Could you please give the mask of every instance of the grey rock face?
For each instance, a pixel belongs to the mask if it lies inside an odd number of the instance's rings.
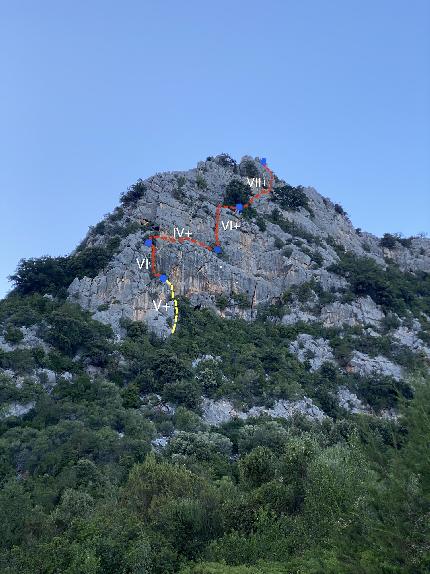
[[[350,391],[344,387],[339,388],[337,393],[339,404],[340,406],[349,412],[355,414],[369,414],[371,411],[369,407],[365,406],[355,393]]]
[[[23,403],[23,404],[17,402],[13,402],[2,408],[0,415],[1,419],[12,417],[18,417],[23,416],[29,412],[34,408],[35,404],[34,402]]]
[[[344,279],[328,271],[329,266],[339,259],[332,245],[338,244],[358,255],[372,257],[380,266],[385,266],[384,253],[377,238],[365,233],[358,234],[347,217],[338,213],[330,200],[322,197],[312,188],[304,189],[311,209],[300,208],[297,212],[282,210],[269,194],[252,203],[265,226],[264,230],[253,220],[228,209],[221,209],[219,232],[222,256],[191,241],[195,240],[209,247],[214,245],[217,206],[223,204],[227,185],[235,180],[247,185],[253,180],[246,175],[251,172],[261,177],[268,176],[260,164],[246,155],[235,172],[234,165],[223,165],[222,158],[201,162],[193,170],[158,174],[145,180],[146,192],[136,203],[124,206],[115,225],[125,227],[134,223],[134,231],[122,239],[118,250],[106,268],[94,278],[75,279],[69,287],[69,297],[91,311],[96,319],[112,325],[117,337],[122,337],[121,319],[145,321],[159,337],[170,335],[174,311],[168,287],[150,273],[151,249],[143,241],[151,235],[175,237],[168,241],[156,239],[156,271],[168,275],[176,294],[188,297],[192,304],[216,309],[216,298],[222,295],[230,300],[221,314],[225,317],[240,317],[250,321],[256,317],[258,304],[275,302],[288,288],[314,279],[326,290],[338,290],[348,285]],[[322,310],[323,324],[327,326],[366,324],[377,327],[384,313],[368,298],[363,298],[352,304],[331,303]],[[401,247],[390,254],[398,263],[409,268],[430,270],[430,240],[414,240],[410,249]],[[313,320],[313,313],[296,309],[282,319],[286,325],[302,320]],[[109,237],[91,230],[84,241],[86,246],[104,245]],[[287,225],[279,225],[268,219],[276,206]],[[241,294],[249,300],[249,308],[234,303],[234,294]],[[108,230],[115,227],[107,217],[104,222]],[[315,265],[311,254],[316,252],[321,262]],[[284,182],[276,180],[274,186],[281,186]],[[250,187],[254,195],[258,189]]]
[[[257,417],[261,415],[266,415],[275,418],[282,418],[287,419],[296,414],[302,414],[313,420],[320,421],[327,417],[309,398],[305,397],[299,401],[294,401],[280,400],[276,402],[273,408],[257,407],[253,407],[247,412],[236,410],[230,401],[223,399],[216,401],[211,399],[203,398],[202,405],[202,417],[205,423],[215,426],[218,426],[235,418],[239,418],[245,420],[250,417]]]
[[[394,331],[393,336],[395,339],[415,352],[422,352],[430,360],[430,348],[420,339],[415,330],[410,329],[404,326],[400,326]]]
[[[12,351],[15,347],[11,344],[5,341],[5,340],[1,335],[0,337],[0,350],[7,352],[8,352]]]
[[[37,328],[32,326],[30,327],[21,326],[20,329],[23,334],[23,338],[20,342],[11,344],[11,343],[6,342],[3,336],[0,336],[0,349],[4,351],[9,352],[15,349],[28,349],[40,347],[47,353],[51,347],[44,342],[44,341],[37,336]]]
[[[50,346],[37,335],[37,328],[32,326],[28,327],[23,326],[21,329],[23,333],[24,337],[20,345],[26,348],[33,348],[42,347],[47,353],[50,349]]]
[[[217,356],[215,357],[209,354],[207,355],[201,356],[192,361],[192,366],[193,368],[197,367],[200,363],[205,362],[219,362],[221,361],[221,357]]]
[[[349,372],[354,372],[364,376],[374,374],[393,377],[396,380],[401,380],[403,376],[403,372],[402,368],[389,360],[385,357],[381,356],[371,357],[363,353],[354,350],[353,356],[348,366]]]
[[[321,321],[325,327],[341,327],[344,325],[352,326],[361,325],[371,325],[377,328],[385,315],[369,296],[360,298],[353,302],[344,304],[337,302],[332,303],[324,307],[321,312]]]
[[[383,249],[384,256],[398,265],[403,271],[429,271],[430,263],[430,239],[416,237],[412,239],[409,249],[398,242],[393,250]]]
[[[290,344],[289,348],[291,352],[293,352],[302,363],[308,360],[311,366],[311,372],[318,370],[324,362],[334,362],[334,357],[329,343],[326,339],[320,338],[315,338],[307,334],[300,334],[295,341]]]
[[[166,436],[162,436],[152,440],[151,443],[156,450],[161,450],[167,446],[169,442],[170,438],[171,437]]]
[[[35,373],[40,379],[45,380],[48,384],[53,385],[56,383],[57,379],[56,373],[53,371],[49,369],[43,368],[45,369],[36,369]],[[66,376],[66,379],[70,374],[69,372]]]
[[[291,325],[300,322],[314,322],[318,320],[317,316],[305,310],[303,310],[297,306],[290,307],[290,312],[282,317],[282,324]]]
[[[296,414],[300,414],[304,415],[310,419],[320,422],[327,417],[322,410],[314,404],[310,398],[305,397],[301,400],[297,401],[291,401],[281,400],[276,402],[273,408],[269,409],[263,409],[257,413],[260,414],[266,414],[275,418],[283,418],[287,419]],[[250,413],[254,409],[258,409],[258,407],[254,407],[249,411]]]
[[[204,398],[202,402],[202,418],[206,423],[214,426],[218,426],[223,424],[238,416],[239,411],[235,410],[232,403],[224,398],[217,401],[210,399]]]

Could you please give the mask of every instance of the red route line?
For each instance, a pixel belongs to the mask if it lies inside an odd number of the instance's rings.
[[[148,238],[154,240],[158,239],[172,243],[181,243],[188,241],[201,247],[209,251],[213,251],[213,247],[202,242],[192,238],[178,238],[167,235],[153,235]],[[272,192],[274,178],[273,173],[265,164],[263,167],[270,175],[269,185],[268,188],[263,190],[250,198],[248,202],[242,206],[244,209],[250,206],[257,199]],[[214,233],[215,239],[215,246],[219,246],[220,243],[219,238],[219,226],[221,211],[221,209],[229,209],[235,212],[236,208],[236,205],[233,206],[229,205],[223,205],[219,204],[216,209]],[[151,249],[151,269],[154,276],[159,277],[161,274],[156,271],[156,245],[152,242]]]

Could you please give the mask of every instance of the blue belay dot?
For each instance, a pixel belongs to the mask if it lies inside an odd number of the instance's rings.
[[[243,210],[243,204],[239,203],[237,204],[236,205],[236,210],[239,212]]]
[[[161,274],[159,278],[162,283],[165,283],[167,280],[167,275],[163,274]]]
[[[150,239],[146,239],[145,242],[145,246],[149,246],[148,247],[152,246],[152,240]]]
[[[220,251],[222,251],[220,246],[215,246],[214,248],[214,252],[218,254],[222,252]]]
[[[262,165],[266,165],[266,158],[261,158],[260,162],[261,162]]]

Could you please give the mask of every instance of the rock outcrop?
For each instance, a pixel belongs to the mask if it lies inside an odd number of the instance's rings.
[[[145,321],[158,336],[168,336],[173,316],[173,307],[155,309],[153,301],[169,301],[169,288],[150,273],[151,247],[144,242],[151,235],[176,237],[176,241],[156,240],[156,267],[158,272],[168,274],[177,294],[187,296],[193,304],[217,309],[216,302],[220,296],[227,298],[227,304],[219,312],[228,317],[256,318],[259,305],[275,301],[290,287],[314,280],[326,291],[338,292],[348,284],[344,279],[328,270],[338,259],[335,245],[358,255],[372,257],[380,266],[385,266],[386,253],[375,236],[355,230],[346,215],[341,213],[330,200],[322,197],[312,188],[303,189],[309,204],[294,211],[282,209],[269,193],[253,202],[254,213],[250,217],[232,210],[222,209],[219,233],[222,255],[217,254],[190,241],[180,242],[176,230],[208,246],[213,246],[217,205],[223,205],[227,186],[234,180],[246,186],[253,179],[247,177],[244,166],[253,164],[253,173],[269,178],[260,163],[247,156],[237,169],[217,158],[198,163],[197,167],[188,171],[158,174],[144,181],[144,195],[136,201],[128,203],[101,222],[104,232],[100,234],[100,224],[91,230],[83,242],[84,247],[104,246],[118,227],[132,230],[122,240],[110,263],[95,277],[76,278],[69,287],[70,298],[93,313],[94,318],[112,325],[117,334],[121,336],[121,318]],[[321,319],[325,326],[365,324],[377,326],[384,315],[368,296],[347,305],[336,301],[322,308]],[[399,244],[399,250],[391,253],[391,258],[406,269],[430,270],[429,240],[415,239],[408,250]],[[312,320],[312,313],[296,310],[295,315],[286,315],[283,320],[287,324],[300,320]],[[285,183],[275,178],[274,190]],[[278,222],[272,216],[275,209],[281,217]]]
[[[294,342],[290,344],[290,349],[298,358],[302,362],[309,361],[311,371],[316,371],[326,362],[334,363],[334,358],[332,350],[328,341],[322,338],[315,338],[307,334],[300,334]]]
[[[202,417],[205,423],[215,426],[218,426],[235,418],[245,420],[251,417],[258,417],[263,415],[275,418],[279,418],[288,419],[296,414],[300,414],[312,420],[319,421],[325,419],[325,414],[313,403],[311,399],[305,397],[301,400],[295,401],[281,400],[277,401],[272,408],[267,408],[258,406],[254,406],[246,412],[234,408],[233,404],[229,400],[221,399],[216,401],[207,398],[203,398],[202,407]]]

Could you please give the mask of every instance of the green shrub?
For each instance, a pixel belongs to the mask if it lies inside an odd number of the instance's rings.
[[[51,344],[63,353],[69,356],[73,356],[79,349],[85,349],[90,356],[96,349],[107,355],[109,347],[106,343],[106,339],[113,336],[111,327],[93,320],[79,306],[66,303],[63,306],[52,312],[49,318],[50,329],[45,333],[45,339]]]
[[[182,175],[178,175],[180,176],[177,176],[177,187],[174,191],[173,189],[172,195],[179,201],[183,200],[185,196],[185,194],[183,190],[183,188],[186,182],[186,178]]]
[[[259,177],[260,174],[258,169],[254,161],[249,159],[248,159],[240,163],[241,174],[250,178]]]
[[[92,232],[99,235],[104,235],[106,231],[106,221],[103,220],[98,223],[92,228]]]
[[[360,377],[357,381],[355,389],[358,397],[377,411],[384,409],[394,408],[398,406],[399,399],[400,400],[413,398],[413,391],[410,385],[403,381],[397,381],[389,377],[377,376],[379,377]]]
[[[389,249],[393,249],[396,247],[397,239],[394,235],[387,233],[385,233],[383,237],[380,239],[379,243],[381,247]]]
[[[226,153],[223,153],[215,157],[214,161],[219,165],[223,167],[231,170],[235,172],[237,171],[237,163],[230,155]]]
[[[266,223],[263,217],[261,215],[257,217],[256,222],[259,228],[262,232],[266,231],[267,227]]]
[[[385,333],[391,330],[396,329],[400,326],[401,323],[398,317],[393,313],[387,313],[384,317],[382,321],[382,325],[384,329]]]
[[[36,259],[32,258],[27,260],[23,259],[19,262],[17,270],[13,275],[8,278],[14,283],[16,292],[23,295],[37,292],[42,293],[54,293],[61,287],[68,285],[70,277],[68,272],[67,257],[59,257],[55,258],[47,256]]]
[[[139,179],[136,183],[132,185],[121,195],[120,200],[123,206],[127,206],[136,203],[140,199],[144,197],[146,191],[146,187],[142,179]]]
[[[125,387],[122,391],[123,405],[126,408],[138,408],[141,404],[139,389],[138,385],[134,384],[130,384]]]
[[[226,187],[223,203],[227,205],[235,205],[239,203],[244,204],[248,203],[249,199],[251,195],[251,190],[250,186],[237,179],[232,179]]]
[[[229,299],[223,294],[221,294],[216,296],[215,301],[216,306],[221,310],[224,310],[229,304]]]
[[[160,349],[156,354],[151,364],[151,369],[153,372],[156,380],[163,384],[168,384],[173,383],[179,380],[187,380],[191,375],[190,369],[185,360],[180,358],[170,349]]]
[[[258,446],[249,453],[240,459],[239,464],[239,470],[241,478],[244,482],[252,488],[258,487],[274,478],[276,470],[275,459],[272,451],[266,447]]]
[[[11,369],[15,371],[20,374],[28,373],[32,371],[36,366],[34,357],[32,351],[29,349],[16,349],[12,351],[8,352],[2,351],[0,348],[0,368],[7,369]]]
[[[39,258],[24,259],[19,262],[16,273],[9,277],[15,283],[15,292],[21,295],[27,295],[33,293],[46,293],[56,295],[64,293],[75,277],[81,278],[85,276],[93,278],[106,266],[119,246],[121,237],[116,236],[110,238],[105,246],[83,248],[74,255],[63,257],[54,257],[46,256]]]
[[[399,233],[391,234],[386,232],[379,242],[380,246],[391,250],[396,248],[396,244],[399,243],[405,247],[410,248],[412,244],[413,237],[405,238]]]
[[[319,251],[313,250],[310,255],[311,259],[315,262],[318,267],[320,267],[323,265],[324,259],[322,254]]]
[[[294,187],[287,184],[283,186],[274,188],[271,196],[272,200],[278,203],[282,209],[297,211],[302,207],[309,210],[309,201],[302,186]]]
[[[244,293],[232,293],[232,298],[235,304],[241,309],[246,309],[251,307],[251,302],[250,302],[248,294]]]
[[[207,189],[208,185],[206,180],[204,177],[201,173],[197,173],[196,178],[196,184],[199,189]]]
[[[334,206],[335,212],[343,216],[347,216],[347,213],[340,204],[336,203]]]
[[[375,302],[383,307],[385,311],[392,311],[399,314],[403,314],[409,309],[416,313],[423,311],[427,313],[430,311],[430,274],[424,272],[408,273],[401,272],[398,267],[390,266],[385,270],[376,263],[373,259],[365,257],[357,257],[350,253],[341,254],[340,261],[329,268],[329,270],[346,278],[351,286],[352,293],[357,296],[364,296],[369,295]]]
[[[4,334],[4,338],[6,342],[13,344],[19,343],[24,337],[22,330],[12,325],[9,325],[6,330]]]
[[[201,386],[197,382],[182,380],[166,384],[163,389],[163,400],[182,405],[191,409],[195,409],[199,406],[201,399]]]
[[[116,207],[112,213],[108,215],[108,221],[113,223],[118,221],[123,218],[124,213],[124,209],[120,207]]]
[[[313,296],[313,292],[314,282],[310,281],[309,282],[305,282],[295,287],[295,291],[299,302],[304,303],[308,302],[312,297]]]
[[[258,211],[251,205],[249,205],[242,213],[242,215],[243,219],[247,220],[251,220],[255,219],[258,215]]]
[[[78,368],[78,364],[72,360],[73,359],[56,350],[52,350],[44,357],[42,367],[47,368],[56,372],[64,372],[66,371],[74,373]]]
[[[179,430],[190,432],[195,432],[202,431],[205,426],[198,415],[195,413],[182,406],[178,406],[176,410],[174,415],[174,419],[175,427]]]

